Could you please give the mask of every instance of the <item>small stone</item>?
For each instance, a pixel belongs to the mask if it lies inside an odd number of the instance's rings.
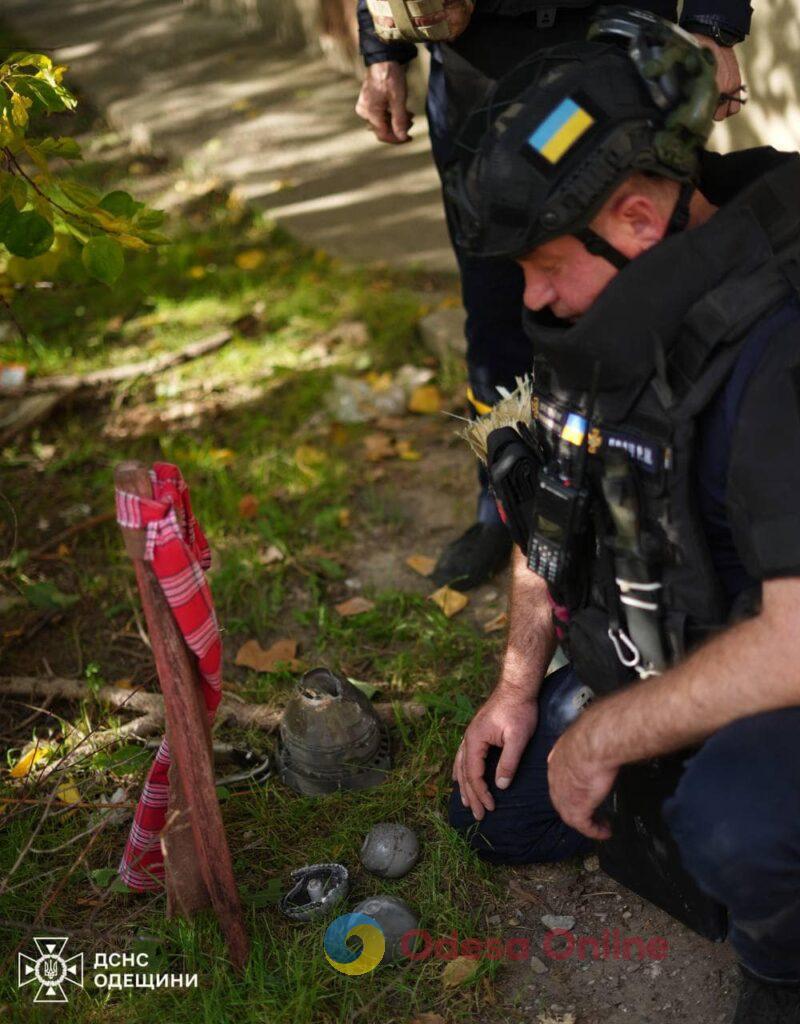
[[[487,923],[491,925],[496,925],[500,924],[501,920],[500,915],[496,914],[487,918]]]
[[[632,912],[628,910],[628,911],[623,912],[623,916],[622,914],[623,919],[627,920],[631,918],[632,916]]]
[[[540,918],[542,924],[550,931],[557,930],[571,931],[575,925],[575,917],[567,915],[545,915]]]
[[[530,966],[534,973],[539,974],[543,974],[547,972],[547,967],[543,960],[534,955],[530,960]]]
[[[588,872],[594,872],[599,870],[599,857],[595,854],[588,856],[584,859],[583,864],[584,869]]]
[[[359,578],[355,577],[350,577],[344,580],[346,587],[350,590],[357,591],[363,589],[363,583]]]

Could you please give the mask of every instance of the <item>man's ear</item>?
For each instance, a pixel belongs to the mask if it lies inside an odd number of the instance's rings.
[[[664,214],[649,196],[634,192],[619,198],[612,211],[612,219],[616,222],[615,226],[632,248],[642,253],[662,240],[666,231],[667,221]]]

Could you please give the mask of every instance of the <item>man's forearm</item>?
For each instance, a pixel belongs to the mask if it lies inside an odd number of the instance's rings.
[[[676,667],[661,676],[648,679],[597,703],[586,714],[587,743],[598,761],[618,765],[655,757],[699,742],[736,719],[800,703],[800,636],[797,607],[800,588],[795,580],[777,580],[767,584],[773,598],[756,617],[737,624],[704,645]]]
[[[557,641],[545,581],[529,569],[522,553],[515,546],[512,562],[512,576],[509,603],[509,631],[498,689],[528,697],[535,695],[556,648]]]

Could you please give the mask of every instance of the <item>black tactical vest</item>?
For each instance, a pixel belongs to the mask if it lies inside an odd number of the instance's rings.
[[[550,590],[567,649],[580,679],[602,693],[636,677],[663,671],[736,614],[714,568],[698,506],[694,476],[698,420],[726,382],[752,329],[796,294],[800,285],[800,157],[767,155],[772,168],[718,211],[706,224],[669,239],[626,267],[575,326],[547,325],[535,314],[526,323],[537,351],[533,408],[536,435],[545,458],[567,482],[585,487],[589,497],[582,527],[571,538],[573,567],[563,584]]]

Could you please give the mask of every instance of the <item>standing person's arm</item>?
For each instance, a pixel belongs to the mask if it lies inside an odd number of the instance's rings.
[[[484,779],[485,760],[490,745],[502,748],[494,779],[498,788],[506,789],[512,781],[522,754],[536,727],[538,690],[556,647],[556,638],[546,584],[541,578],[528,569],[526,560],[515,546],[513,559],[509,609],[509,632],[499,680],[491,696],[479,710],[468,727],[454,762],[453,779],[459,783],[463,804],[470,807],[477,821],[494,808],[494,801]]]
[[[413,123],[413,115],[407,108],[406,64],[416,56],[416,44],[401,41],[389,42],[379,39],[365,0],[358,0],[357,14],[359,29],[359,46],[366,66],[363,80],[356,106],[356,114],[367,122],[379,141],[394,144],[400,144],[410,141],[409,131]]]

